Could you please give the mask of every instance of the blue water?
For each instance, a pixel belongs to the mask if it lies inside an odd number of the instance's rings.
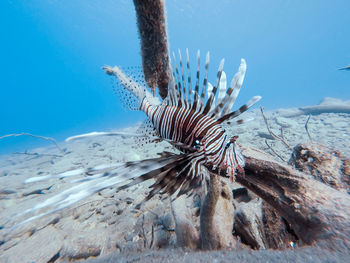
[[[15,0],[1,0],[0,5],[0,60],[0,88],[0,135],[23,132],[53,137],[60,141],[71,135],[94,131],[100,131],[128,126],[144,119],[143,114],[124,110],[111,89],[110,78],[104,74],[100,67],[106,64],[128,66],[140,65],[141,61],[135,14],[132,1],[98,0],[33,0],[29,1]],[[350,72],[336,70],[350,64],[350,0],[304,0],[256,1],[234,0],[208,1],[168,0],[166,4],[170,46],[172,50],[189,48],[193,55],[197,49],[211,52],[212,79],[220,59],[226,58],[225,69],[229,79],[235,73],[242,57],[246,59],[248,67],[244,86],[237,103],[243,103],[254,95],[262,95],[263,99],[259,104],[268,109],[318,104],[322,98],[328,96],[350,100]],[[0,141],[0,154],[23,151],[31,147],[49,143],[31,138],[7,138]]]

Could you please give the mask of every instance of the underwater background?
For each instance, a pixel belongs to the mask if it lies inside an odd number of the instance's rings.
[[[125,110],[111,88],[111,80],[101,69],[102,65],[141,66],[141,59],[135,13],[132,1],[94,0],[49,1],[43,0],[2,0],[0,4],[1,35],[0,48],[1,67],[0,80],[0,135],[23,132],[52,137],[59,141],[76,134],[122,128],[144,120],[144,113]],[[350,0],[321,1],[248,1],[240,0],[204,1],[168,0],[166,4],[169,41],[171,51],[190,49],[193,63],[196,50],[202,50],[202,59],[207,51],[211,52],[210,80],[214,79],[220,58],[225,58],[225,70],[230,80],[238,68],[241,58],[245,58],[248,66],[243,91],[238,98],[238,106],[257,93],[264,98],[259,104],[268,109],[286,108],[318,104],[325,96],[350,100],[350,72],[337,70],[350,64],[350,14]],[[0,139],[0,154],[22,151],[40,145],[49,145],[46,141],[22,136]]]

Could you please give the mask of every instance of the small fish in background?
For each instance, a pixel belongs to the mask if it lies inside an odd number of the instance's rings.
[[[174,54],[175,70],[169,84],[167,97],[161,102],[151,95],[146,86],[124,73],[120,67],[103,67],[106,73],[117,78],[119,82],[120,97],[129,109],[144,111],[148,118],[143,130],[147,142],[167,141],[182,153],[178,154],[167,152],[160,153],[161,157],[145,160],[96,166],[83,171],[79,169],[60,174],[54,177],[61,178],[84,173],[85,177],[74,181],[75,185],[17,215],[21,218],[26,217],[30,214],[35,214],[24,220],[22,218],[20,225],[71,206],[81,200],[109,187],[116,185],[118,191],[150,179],[155,179],[154,185],[149,186],[151,190],[145,200],[149,199],[159,193],[165,193],[176,198],[187,193],[192,194],[194,190],[200,187],[204,178],[200,169],[207,169],[211,172],[224,177],[228,177],[233,181],[237,172],[244,175],[245,160],[236,142],[238,136],[229,136],[222,125],[232,124],[232,120],[247,110],[260,100],[261,96],[255,96],[237,110],[230,111],[241,89],[246,71],[246,62],[242,58],[238,71],[234,76],[228,88],[226,90],[226,75],[223,71],[224,60],[221,60],[217,74],[216,84],[213,86],[208,83],[209,59],[209,52],[207,53],[205,63],[205,73],[202,85],[200,85],[200,51],[197,52],[196,82],[192,84],[188,50],[186,50],[187,64],[187,82],[185,76],[181,53],[179,52],[180,71]],[[29,178],[26,183],[37,182],[43,178]],[[240,119],[234,123],[240,124],[244,121]]]
[[[340,70],[346,70],[350,71],[350,65],[347,66],[342,68],[337,69]]]

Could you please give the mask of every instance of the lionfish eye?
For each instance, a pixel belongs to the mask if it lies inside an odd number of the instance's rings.
[[[194,146],[192,146],[196,149],[199,149],[200,147],[200,140],[198,139],[197,138],[194,142]]]

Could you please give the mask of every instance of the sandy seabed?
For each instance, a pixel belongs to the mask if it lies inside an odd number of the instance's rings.
[[[163,150],[174,151],[173,147],[165,142],[140,146],[135,143],[135,138],[123,135],[90,137],[60,143],[61,147],[65,148],[66,154],[62,155],[55,147],[38,148],[27,151],[39,155],[5,155],[0,157],[0,262],[61,262],[87,259],[88,262],[227,262],[350,262],[350,257],[347,253],[323,251],[315,248],[300,248],[283,251],[274,251],[270,250],[254,251],[247,249],[237,251],[227,250],[208,252],[198,252],[174,248],[175,240],[174,232],[163,230],[173,228],[169,199],[157,195],[141,207],[135,207],[146,196],[150,182],[146,182],[118,192],[112,187],[106,189],[76,203],[70,207],[26,223],[15,228],[9,228],[29,217],[22,212],[79,183],[76,179],[83,178],[83,174],[60,179],[54,176],[70,170],[86,169],[97,165],[139,160],[157,157]],[[339,151],[346,156],[350,157],[350,113],[324,113],[311,116],[308,125],[312,140]],[[257,148],[269,153],[277,159],[288,161],[291,151],[280,141],[274,140],[268,132],[260,111],[256,109],[245,114],[245,118],[254,120],[243,124],[225,128],[229,134],[239,135],[239,143]],[[299,143],[309,141],[304,125],[309,116],[298,113],[298,109],[281,109],[265,112],[272,130],[279,135],[282,126],[285,139],[293,147]],[[28,178],[49,175],[48,179],[39,182],[23,183]],[[137,126],[122,130],[128,133],[135,133]],[[150,250],[150,236],[153,225],[154,241]],[[280,156],[276,156],[266,144],[265,139]]]

